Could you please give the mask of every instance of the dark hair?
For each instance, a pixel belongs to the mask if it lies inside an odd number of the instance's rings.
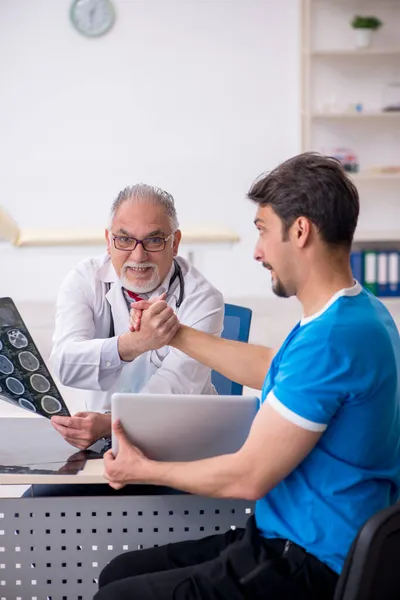
[[[283,236],[286,237],[290,228],[296,219],[301,216],[306,217],[315,225],[322,240],[329,245],[340,245],[350,247],[352,242],[359,214],[359,196],[356,188],[344,170],[340,162],[331,157],[307,151],[284,162],[267,175],[262,175],[252,186],[247,197],[262,206],[269,205],[280,218],[283,223]]]

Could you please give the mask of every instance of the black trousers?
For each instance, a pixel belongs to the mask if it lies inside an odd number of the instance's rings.
[[[126,553],[114,558],[101,572],[98,591],[93,600],[332,600],[338,575],[317,559],[293,543],[279,539],[266,539],[260,536],[255,524],[255,519],[251,516],[245,529],[239,529],[194,541],[182,542],[154,548]]]

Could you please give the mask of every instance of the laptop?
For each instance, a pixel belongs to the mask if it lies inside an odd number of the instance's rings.
[[[247,438],[254,418],[259,407],[259,398],[251,396],[191,395],[114,393],[111,400],[112,420],[120,419],[125,431],[132,443],[142,450],[148,458],[163,461],[191,461],[234,452],[240,449]],[[114,433],[112,439],[112,449],[115,456],[119,448]]]
[[[50,419],[54,415],[70,416],[69,411],[47,368],[45,363],[36,346],[25,324],[12,299],[8,297],[0,299],[0,399],[24,409]]]

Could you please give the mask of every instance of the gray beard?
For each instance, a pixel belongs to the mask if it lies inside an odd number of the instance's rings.
[[[126,289],[130,291],[139,295],[144,293],[148,293],[154,291],[160,284],[160,278],[158,274],[158,270],[155,269],[151,277],[148,281],[144,281],[142,285],[137,283],[132,282],[126,275],[124,271],[121,279],[122,286]]]

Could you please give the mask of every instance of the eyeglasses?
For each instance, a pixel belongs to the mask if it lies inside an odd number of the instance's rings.
[[[169,236],[165,238],[157,236],[145,238],[141,240],[137,239],[133,237],[124,236],[120,236],[112,235],[113,239],[114,245],[117,250],[128,251],[130,252],[135,250],[140,243],[146,252],[157,252],[165,250],[167,241],[175,234],[170,234]]]

